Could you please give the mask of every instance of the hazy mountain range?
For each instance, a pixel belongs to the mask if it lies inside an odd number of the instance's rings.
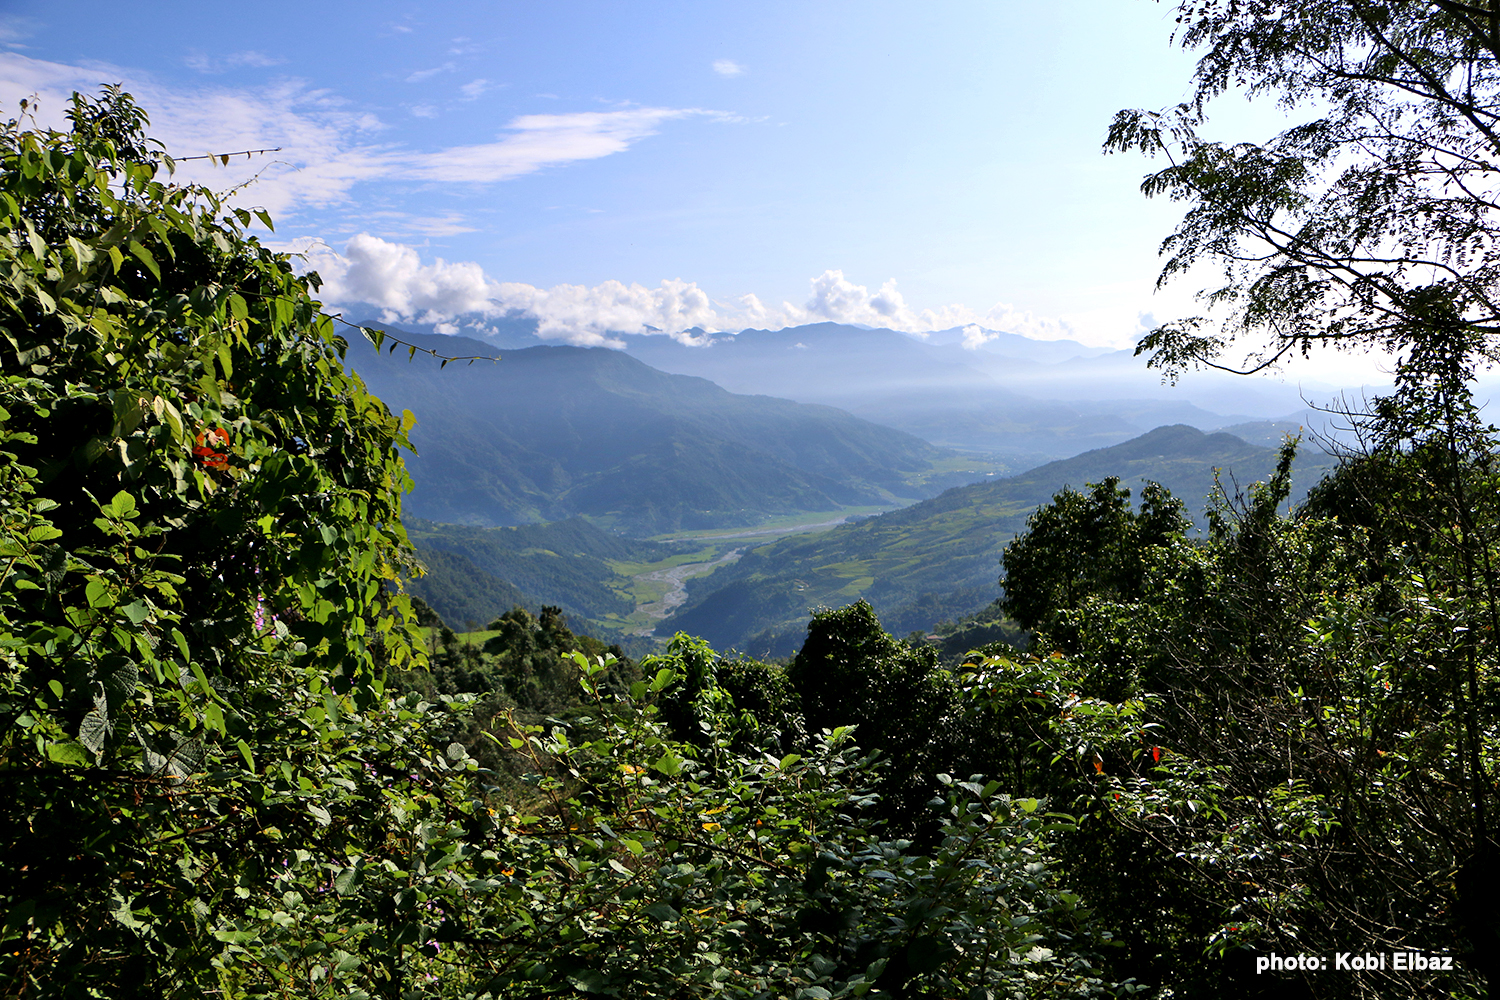
[[[870,421],[907,432],[937,446],[1003,457],[1015,466],[1035,465],[1126,440],[1158,426],[1182,422],[1206,431],[1270,419],[1328,430],[1328,417],[1307,408],[1328,403],[1340,389],[1324,385],[1296,385],[1199,371],[1172,387],[1130,350],[1091,348],[1073,341],[1040,341],[1009,333],[960,328],[920,336],[850,325],[820,323],[778,330],[750,329],[731,334],[690,331],[691,345],[664,335],[613,335],[627,354],[662,372],[703,377],[731,392],[835,406]],[[513,318],[490,323],[487,342],[505,350],[537,346],[535,320]]]
[[[360,338],[350,344],[348,363],[393,410],[411,409],[418,419],[412,437],[418,453],[407,462],[418,485],[406,504],[412,514],[437,521],[487,525],[511,525],[581,516],[638,536],[684,529],[751,525],[773,516],[864,506],[894,506],[934,495],[952,485],[984,476],[994,464],[958,472],[940,466],[960,457],[916,437],[827,406],[732,393],[703,378],[663,373],[620,351],[548,346],[505,351],[503,360],[442,366],[428,354],[380,353]],[[494,346],[465,338],[402,333],[408,340],[454,355],[493,355]]]
[[[1137,358],[1067,343],[998,336],[970,351],[959,332],[920,340],[891,331],[822,324],[709,338],[695,347],[661,336],[625,337],[626,350],[538,345],[524,330],[511,329],[499,360],[442,365],[430,356],[382,353],[356,337],[347,361],[392,408],[414,411],[416,456],[407,459],[417,486],[406,503],[416,542],[433,573],[413,587],[454,622],[486,621],[515,603],[560,605],[601,634],[620,631],[635,610],[629,574],[673,556],[674,549],[623,537],[760,524],[772,517],[826,512],[835,520],[855,508],[888,511],[825,531],[739,546],[739,559],[689,583],[687,601],[657,627],[658,636],[682,630],[759,655],[787,653],[797,645],[810,608],[869,599],[893,631],[924,630],[984,607],[998,595],[999,554],[1033,510],[1058,491],[1116,475],[1133,488],[1149,478],[1170,487],[1197,515],[1219,476],[1228,493],[1270,473],[1278,441],[1308,416],[1293,391],[1273,383],[1225,385],[1217,413],[1165,392]],[[396,330],[403,339],[451,355],[496,355],[497,342]],[[1316,448],[1305,448],[1297,471],[1299,491],[1315,482],[1333,461]],[[1016,383],[1054,395],[1033,397],[1013,389]],[[1196,429],[1227,426],[1240,435]]]

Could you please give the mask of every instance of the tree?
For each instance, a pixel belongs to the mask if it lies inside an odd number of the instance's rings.
[[[1150,550],[1181,537],[1188,524],[1182,513],[1182,503],[1161,485],[1149,482],[1143,487],[1139,512],[1131,509],[1129,489],[1121,487],[1117,476],[1090,485],[1087,495],[1066,487],[1028,518],[1026,531],[1007,546],[1002,556],[1002,609],[1026,629],[1052,632],[1066,610],[1077,608],[1089,597],[1130,600],[1140,595]]]
[[[1324,642],[1346,652],[1317,698],[1354,699],[1329,715],[1342,721],[1349,710],[1366,726],[1421,704],[1420,744],[1398,751],[1444,779],[1442,791],[1421,788],[1422,766],[1402,770],[1395,782],[1374,767],[1345,769],[1343,793],[1360,801],[1361,830],[1401,829],[1401,808],[1426,817],[1423,837],[1433,854],[1414,862],[1382,834],[1368,834],[1380,855],[1424,873],[1429,889],[1445,864],[1454,872],[1447,909],[1475,967],[1492,983],[1500,982],[1500,932],[1493,901],[1500,874],[1495,824],[1494,703],[1487,692],[1500,658],[1500,577],[1497,573],[1492,429],[1484,425],[1470,395],[1477,368],[1496,359],[1499,210],[1495,198],[1500,140],[1500,10],[1492,2],[1332,0],[1299,4],[1208,0],[1178,5],[1182,42],[1203,49],[1190,101],[1165,113],[1120,112],[1106,147],[1170,155],[1172,164],[1148,177],[1143,189],[1189,203],[1186,218],[1164,245],[1163,282],[1204,261],[1222,265],[1227,280],[1204,298],[1228,309],[1228,322],[1215,332],[1201,316],[1167,324],[1145,337],[1137,349],[1171,376],[1192,364],[1212,364],[1238,338],[1261,338],[1245,367],[1251,371],[1323,344],[1356,351],[1382,348],[1397,354],[1396,391],[1356,418],[1368,445],[1314,500],[1314,508],[1360,529],[1339,537],[1373,593],[1340,581]],[[1199,137],[1207,100],[1234,87],[1273,97],[1312,118],[1259,145],[1209,143]],[[1382,680],[1406,702],[1374,709],[1358,678],[1415,659],[1426,664],[1422,682],[1399,672]],[[1270,518],[1266,552],[1284,551]],[[1393,489],[1376,498],[1369,489],[1382,480]],[[1282,719],[1283,730],[1313,724]],[[1378,739],[1398,743],[1399,727]],[[1284,658],[1259,654],[1261,665]]]
[[[1074,773],[1083,823],[1061,852],[1072,883],[1112,919],[1124,947],[1109,976],[1159,983],[1182,995],[1288,995],[1286,979],[1255,976],[1252,955],[1348,951],[1445,953],[1458,959],[1452,974],[1375,970],[1356,977],[1301,974],[1307,996],[1412,996],[1429,986],[1467,996],[1493,975],[1495,888],[1481,840],[1500,725],[1494,711],[1497,675],[1467,636],[1485,629],[1488,607],[1463,589],[1446,508],[1431,501],[1448,462],[1439,454],[1379,455],[1343,466],[1294,516],[1283,513],[1293,450],[1289,445],[1272,480],[1254,487],[1244,508],[1217,510],[1206,538],[1162,550],[1135,596],[1096,595],[1061,617],[1071,632],[1068,650],[1027,665],[992,658],[977,664],[977,687],[997,719],[1014,718],[1025,704],[1043,703],[1046,755]],[[1099,693],[1099,667],[1118,658],[1133,665],[1138,681],[1127,697]],[[1472,491],[1496,496],[1496,478],[1479,463],[1466,471]],[[1091,557],[1087,539],[1076,539],[1078,561]]]
[[[1223,267],[1225,284],[1202,295],[1209,305],[1228,309],[1227,321],[1216,333],[1202,316],[1167,323],[1144,337],[1137,349],[1171,376],[1196,363],[1213,365],[1236,339],[1253,341],[1246,368],[1253,371],[1320,344],[1361,351],[1379,347],[1400,355],[1400,375],[1419,384],[1438,378],[1450,393],[1459,391],[1477,364],[1496,358],[1492,337],[1500,330],[1500,304],[1493,293],[1500,274],[1500,208],[1494,201],[1500,161],[1500,32],[1490,0],[1315,0],[1308,2],[1193,0],[1177,6],[1181,43],[1202,50],[1189,101],[1163,112],[1121,111],[1112,124],[1105,148],[1167,156],[1172,165],[1148,176],[1142,190],[1189,204],[1183,223],[1164,243],[1161,284],[1206,261]],[[1259,144],[1211,142],[1198,135],[1210,99],[1234,88],[1273,98],[1290,111],[1308,110],[1311,119]]]
[[[922,805],[934,794],[934,775],[940,771],[968,772],[968,730],[956,714],[958,697],[950,674],[938,666],[935,649],[925,646],[911,647],[883,631],[872,607],[863,600],[838,610],[820,609],[808,624],[807,638],[788,671],[788,678],[799,697],[808,732],[851,724],[862,745],[887,757],[886,771],[877,787],[882,798],[879,814],[908,836],[923,814]]]
[[[0,955],[0,993],[31,995],[167,995],[227,976],[227,942],[256,922],[285,860],[314,843],[369,783],[346,742],[362,713],[381,704],[384,668],[414,660],[407,602],[390,588],[411,556],[398,515],[409,480],[397,452],[409,427],[340,367],[343,344],[289,261],[244,233],[253,216],[201,188],[170,184],[171,159],[145,135],[146,115],[116,87],[93,99],[74,95],[68,132],[29,130],[17,119],[0,126],[0,495],[0,815],[0,894],[7,914]],[[327,862],[327,843],[302,859],[314,868]]]

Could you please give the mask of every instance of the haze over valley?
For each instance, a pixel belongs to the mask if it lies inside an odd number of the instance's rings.
[[[1285,436],[1305,434],[1295,478],[1298,497],[1332,465],[1313,429],[1337,435],[1338,419],[1307,409],[1297,390],[1279,383],[1197,378],[1192,390],[1164,385],[1128,353],[972,330],[921,337],[832,323],[686,338],[621,335],[622,349],[543,345],[525,321],[512,321],[483,340],[374,324],[389,335],[460,361],[351,341],[349,363],[393,409],[411,409],[416,419],[408,465],[417,484],[407,503],[430,575],[411,584],[447,621],[482,624],[515,604],[558,606],[598,634],[631,643],[684,631],[764,657],[795,652],[811,609],[867,599],[892,631],[929,633],[941,624],[981,614],[999,595],[999,554],[1034,510],[1058,492],[1117,476],[1137,493],[1146,480],[1167,485],[1198,521],[1215,494],[1230,501],[1270,473]]]

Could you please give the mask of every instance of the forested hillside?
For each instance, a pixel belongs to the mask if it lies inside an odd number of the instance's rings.
[[[769,516],[908,502],[982,476],[995,466],[951,455],[916,438],[829,407],[728,392],[703,379],[661,373],[617,351],[568,347],[538,347],[505,352],[503,361],[447,365],[428,355],[382,354],[367,343],[353,343],[348,362],[383,399],[416,415],[410,468],[418,485],[406,504],[411,513],[441,522],[498,525],[565,519],[579,514],[639,536],[692,528],[752,525]],[[413,342],[449,355],[494,356],[493,347],[464,338],[411,335]],[[954,465],[975,471],[949,472]]]
[[[674,551],[667,546],[610,535],[580,519],[529,526],[493,528],[440,524],[414,518],[408,520],[408,531],[428,572],[407,584],[448,622],[458,625],[487,623],[516,604],[559,607],[577,623],[587,623],[595,635],[608,633],[599,622],[610,614],[629,614],[634,604],[623,592],[627,581],[617,575],[607,561],[652,562]]]
[[[1134,440],[1040,467],[1016,476],[952,489],[934,499],[812,536],[790,538],[751,550],[738,561],[690,584],[690,602],[660,626],[659,635],[680,631],[703,636],[716,645],[744,649],[757,655],[784,655],[797,647],[810,609],[868,600],[892,631],[929,630],[943,620],[957,618],[984,607],[998,596],[999,556],[1005,545],[1024,528],[1028,515],[1066,486],[1078,490],[1114,475],[1138,493],[1145,480],[1163,484],[1185,501],[1200,525],[1218,484],[1231,502],[1253,482],[1267,478],[1275,466],[1277,451],[1252,445],[1227,434],[1207,434],[1182,425],[1159,428]],[[1302,451],[1295,473],[1299,497],[1331,467],[1331,458],[1311,447]]]

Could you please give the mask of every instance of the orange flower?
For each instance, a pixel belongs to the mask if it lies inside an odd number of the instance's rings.
[[[228,459],[229,437],[223,427],[200,430],[196,436],[196,444],[192,452],[195,458],[200,459],[206,468],[223,471],[228,469]]]

